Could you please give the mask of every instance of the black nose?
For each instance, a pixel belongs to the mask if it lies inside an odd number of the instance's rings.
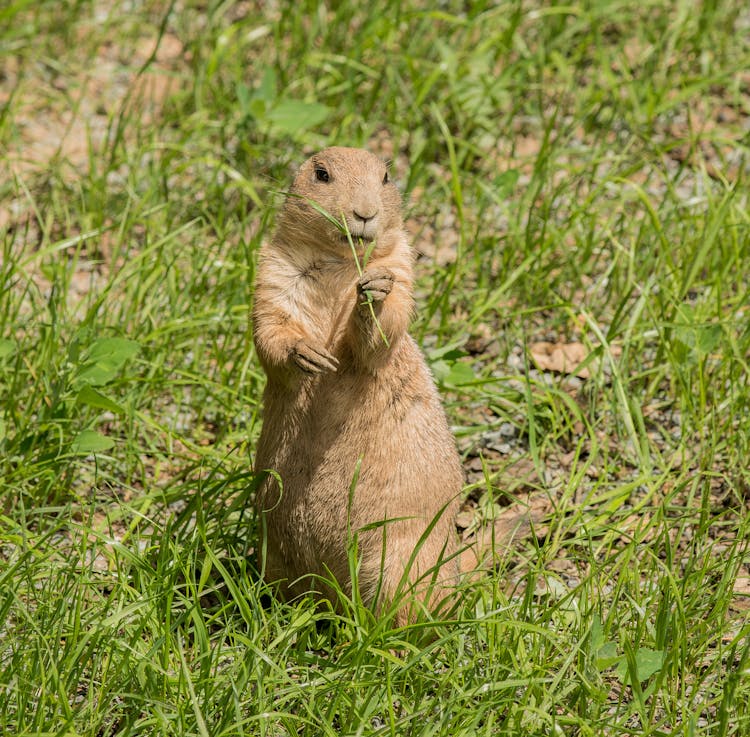
[[[359,213],[355,210],[353,213],[355,219],[364,223],[374,218],[377,212],[367,215],[363,215]]]

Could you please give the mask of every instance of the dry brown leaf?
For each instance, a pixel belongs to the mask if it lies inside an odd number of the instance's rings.
[[[553,343],[542,341],[531,345],[530,350],[531,357],[540,370],[566,374],[573,374],[585,379],[591,377],[588,367],[577,370],[578,366],[583,362],[588,355],[588,349],[581,342],[563,343]]]
[[[750,576],[738,576],[735,581],[733,591],[735,597],[732,604],[735,609],[742,610],[746,610],[750,609]]]
[[[547,528],[543,521],[553,510],[551,500],[544,494],[532,494],[524,502],[520,501],[500,510],[474,533],[466,535],[463,542],[468,547],[462,552],[461,562],[462,570],[469,571],[491,565],[493,559],[507,551],[516,540],[527,536],[533,531],[538,538],[547,535]]]

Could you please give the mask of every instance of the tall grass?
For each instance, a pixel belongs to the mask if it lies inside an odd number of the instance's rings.
[[[750,15],[743,2],[584,2],[568,5],[527,2],[332,4],[11,2],[0,8],[0,248],[0,733],[23,735],[475,735],[745,735],[750,730],[748,500],[749,221],[746,176]],[[367,146],[389,159],[403,192],[418,259],[418,313],[414,328],[437,377],[467,467],[467,514],[473,521],[541,503],[546,511],[481,580],[468,584],[459,617],[397,629],[342,590],[337,613],[304,600],[282,604],[257,577],[251,463],[260,423],[263,378],[248,330],[255,259],[296,163],[312,150],[331,143]],[[534,358],[537,343],[584,346],[583,364],[556,373]]]

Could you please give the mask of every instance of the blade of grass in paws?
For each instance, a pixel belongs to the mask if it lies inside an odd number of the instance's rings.
[[[374,247],[376,241],[372,241],[370,245],[364,250],[364,256],[362,264],[360,264],[356,248],[353,241],[346,219],[342,214],[342,219],[344,226],[347,239],[351,249],[359,276],[363,277],[363,265],[365,268]],[[372,294],[365,289],[365,294],[371,316],[386,347],[390,347],[389,341],[383,330],[374,310]],[[362,239],[358,238],[360,248],[364,248],[364,243]]]

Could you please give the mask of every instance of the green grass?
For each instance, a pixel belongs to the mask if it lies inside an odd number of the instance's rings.
[[[750,219],[748,212],[750,14],[742,0],[548,3],[512,1],[431,4],[303,3],[106,3],[9,0],[0,10],[0,402],[0,733],[11,735],[693,735],[750,734],[750,472]],[[404,194],[413,239],[419,248],[416,333],[437,376],[467,469],[467,509],[477,519],[543,499],[549,514],[480,581],[468,586],[459,619],[397,630],[341,591],[341,613],[276,600],[257,579],[251,462],[260,425],[262,378],[248,324],[255,260],[297,162],[329,143],[367,146],[387,157]],[[535,342],[583,344],[587,377],[552,372],[531,357]]]

